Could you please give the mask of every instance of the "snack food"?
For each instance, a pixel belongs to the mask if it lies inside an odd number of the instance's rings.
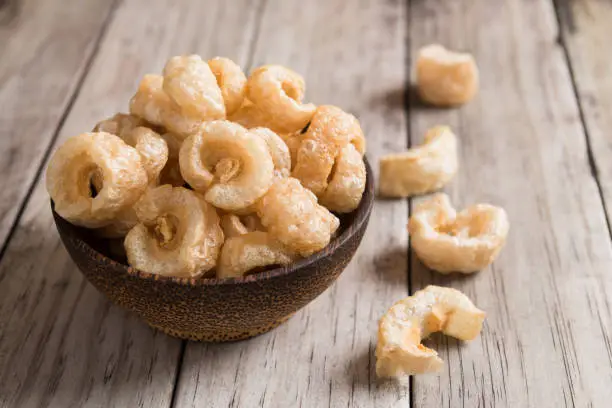
[[[290,263],[295,258],[282,244],[272,237],[269,233],[260,231],[254,231],[227,239],[222,249],[217,270],[217,276],[220,278],[237,277],[244,275],[253,269],[275,265],[285,265]]]
[[[366,180],[364,160],[365,140],[357,118],[336,107],[303,103],[305,85],[302,77],[286,67],[271,65],[259,67],[247,78],[237,64],[227,58],[217,57],[206,61],[194,54],[169,58],[161,75],[149,74],[144,76],[130,102],[130,114],[117,114],[96,124],[94,131],[69,140],[56,153],[49,164],[47,183],[58,213],[74,224],[95,229],[96,236],[116,241],[123,236],[127,261],[131,266],[150,273],[174,277],[229,276],[240,276],[275,265],[284,265],[302,256],[308,256],[324,248],[337,233],[340,221],[330,210],[340,213],[353,211],[360,203]]]
[[[50,160],[46,174],[46,187],[55,205],[55,212],[73,224],[90,228],[97,228],[110,224],[115,216],[136,202],[146,189],[148,178],[140,155],[137,150],[123,142],[118,136],[103,132],[94,132],[83,134],[70,138],[59,147]]]
[[[139,223],[125,237],[125,247],[129,264],[140,270],[159,275],[179,277],[198,277],[215,267],[223,240],[223,233],[219,224],[220,220],[214,208],[195,192],[184,188],[166,185],[149,189],[135,207]]]
[[[476,95],[478,89],[479,73],[474,59],[470,54],[453,52],[436,43],[424,47],[419,50],[416,66],[417,88],[422,100],[433,105],[442,106],[460,105],[469,101]]]
[[[441,273],[459,272],[470,273],[481,270],[493,262],[503,247],[509,230],[509,222],[505,211],[501,208],[486,204],[477,204],[469,207],[457,214],[455,210],[451,205],[448,196],[440,193],[435,195],[429,200],[420,204],[410,218],[409,227],[412,247],[418,258],[429,268]]]
[[[227,121],[212,121],[204,123],[200,132],[191,136],[185,140],[181,148],[179,159],[181,173],[184,179],[196,190],[204,194],[205,199],[216,207],[229,211],[242,209],[252,204],[266,192],[272,183],[274,164],[267,145],[264,140],[248,131],[240,125]]]
[[[381,157],[380,162],[379,193],[384,196],[391,197],[408,197],[438,190],[448,183],[455,175],[458,168],[457,145],[457,139],[448,126],[437,126],[428,130],[425,136],[423,144],[405,152],[392,154]]]
[[[324,248],[330,241],[332,234],[339,228],[339,220],[324,207],[318,204],[316,197],[312,192],[302,186],[297,179],[290,177],[288,178],[278,178],[263,197],[257,204],[257,212],[263,225],[273,237],[277,239],[291,251],[306,257]]]
[[[439,371],[444,364],[435,351],[420,344],[422,339],[428,337],[431,333],[440,331],[447,335],[463,340],[473,340],[480,333],[485,316],[484,312],[474,306],[470,299],[458,290],[436,286],[428,286],[413,295],[397,302],[386,312],[379,322],[378,339],[376,350],[376,372],[379,377],[388,378],[399,378],[416,374]]]
[[[311,119],[316,109],[315,104],[302,104],[305,88],[305,84],[302,77],[288,68],[278,65],[265,65],[254,70],[250,75],[247,81],[246,94],[248,100],[252,102],[257,110],[265,117],[265,125],[275,132],[282,133],[288,133],[300,130],[306,126]]]
[[[216,57],[208,61],[208,65],[215,76],[222,95],[225,106],[226,113],[228,116],[234,113],[242,106],[244,99],[246,83],[247,79],[239,66],[230,59],[221,57]]]

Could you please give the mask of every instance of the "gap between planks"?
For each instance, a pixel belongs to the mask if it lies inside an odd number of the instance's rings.
[[[46,164],[58,138],[61,130],[69,114],[72,109],[90,70],[97,54],[115,14],[115,12],[121,0],[112,0],[112,3],[107,13],[104,17],[104,21],[94,41],[88,56],[86,57],[84,67],[79,75],[77,82],[57,123],[37,166],[37,169],[26,191],[25,195],[19,204],[19,208],[11,224],[7,234],[0,248],[0,264],[2,263],[5,254],[10,242],[13,237],[28,203],[36,186],[43,176]]]

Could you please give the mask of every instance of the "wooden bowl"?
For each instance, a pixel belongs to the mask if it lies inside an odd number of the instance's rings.
[[[56,226],[64,245],[75,263],[88,280],[114,303],[136,313],[151,326],[173,336],[198,341],[228,341],[244,339],[266,332],[279,325],[318,296],[336,280],[356,252],[367,226],[374,199],[374,189],[371,169],[366,159],[367,180],[365,192],[359,207],[353,212],[341,217],[341,229],[339,235],[322,251],[287,266],[239,278],[211,279],[172,278],[143,272],[109,258],[108,242],[95,237],[90,230],[74,226],[63,219],[52,208]]]

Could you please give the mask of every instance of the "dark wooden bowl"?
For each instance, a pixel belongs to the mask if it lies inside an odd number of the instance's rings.
[[[164,277],[140,271],[114,260],[109,256],[108,241],[101,241],[88,230],[74,226],[63,219],[53,210],[54,219],[61,238],[71,257],[88,280],[114,303],[134,312],[141,317],[151,326],[173,336],[198,341],[228,341],[244,339],[266,332],[279,325],[318,296],[336,280],[356,252],[367,226],[374,199],[374,189],[371,168],[366,160],[367,182],[363,198],[357,210],[341,217],[341,232],[324,250],[290,265],[239,278],[217,279],[197,279]]]

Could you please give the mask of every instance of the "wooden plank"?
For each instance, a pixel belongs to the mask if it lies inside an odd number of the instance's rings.
[[[77,90],[101,36],[114,2],[103,0],[52,0],[48,1],[0,1],[0,118],[0,171],[2,175],[0,205],[0,248],[2,247],[34,181],[41,162]]]
[[[407,294],[407,249],[406,237],[407,206],[405,201],[377,201],[365,239],[354,260],[336,283],[316,300],[282,326],[269,333],[244,342],[219,345],[188,343],[177,391],[177,407],[233,407],[246,406],[275,407],[296,406],[311,407],[337,406],[372,407],[407,406],[409,402],[408,390],[393,388],[375,381],[373,350],[375,346],[378,319],[391,303]],[[407,148],[406,122],[402,95],[405,79],[405,6],[403,1],[362,1],[358,7],[342,0],[321,0],[305,2],[277,1],[267,1],[255,49],[253,66],[268,63],[284,64],[305,75],[308,99],[316,103],[336,104],[358,116],[368,139],[368,156],[375,165],[381,154]]]
[[[569,71],[557,39],[557,25],[552,3],[548,0],[447,2],[443,0],[431,0],[426,2],[411,1],[410,35],[412,56],[423,45],[437,41],[452,48],[473,52],[481,69],[481,92],[473,102],[458,110],[423,109],[416,102],[411,104],[411,134],[415,143],[420,141],[425,130],[434,124],[447,123],[456,130],[461,143],[460,172],[448,190],[458,208],[477,202],[489,202],[503,206],[508,212],[511,222],[509,241],[494,266],[473,276],[444,276],[428,272],[413,258],[411,282],[414,291],[430,283],[455,287],[467,293],[488,315],[482,336],[465,346],[450,338],[434,337],[428,344],[439,351],[447,366],[440,376],[418,376],[413,379],[413,403],[420,407],[458,406],[481,407],[515,407],[610,406],[612,372],[610,300],[612,296],[612,249],[597,185],[590,171],[586,143]]]
[[[182,342],[151,330],[134,317],[111,305],[83,279],[62,247],[54,227],[44,184],[41,179],[36,186],[0,266],[0,406],[107,407],[168,407],[171,403]],[[223,0],[206,2],[179,1],[151,2],[144,0],[126,0],[119,7],[71,111],[60,133],[60,140],[90,129],[96,121],[119,110],[125,110],[141,76],[149,71],[160,71],[168,56],[189,51],[213,56],[221,51],[238,60],[246,55],[256,13],[247,3],[227,5]]]
[[[612,144],[610,140],[609,133],[612,128],[612,77],[609,72],[612,65],[612,56],[609,52],[612,35],[612,3],[598,0],[583,0],[578,2],[563,0],[557,0],[556,4],[561,26],[561,45],[566,48],[578,98],[582,109],[584,125],[586,129],[593,161],[592,166],[602,191],[608,216],[612,214]]]

